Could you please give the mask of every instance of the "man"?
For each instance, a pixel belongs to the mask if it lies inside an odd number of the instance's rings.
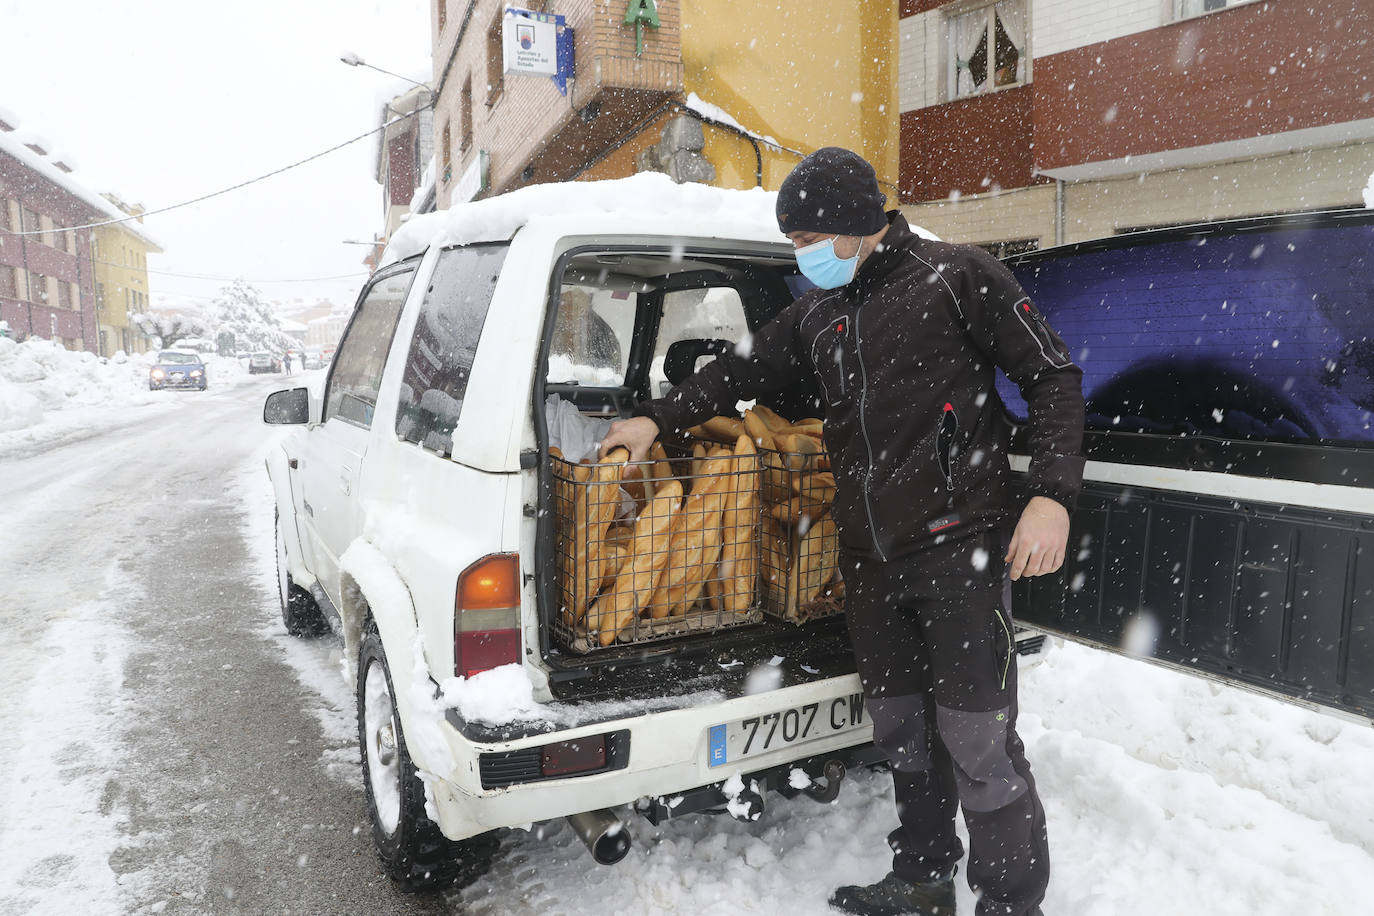
[[[918,238],[897,210],[886,214],[873,168],[853,152],[827,147],[807,157],[782,184],[775,209],[781,230],[793,241],[800,269],[816,286],[755,333],[747,353],[719,359],[609,431],[603,450],[622,443],[641,458],[660,430],[672,435],[747,398],[765,398],[809,373],[818,377],[827,403],[824,433],[838,485],[832,513],[840,528],[848,627],[878,744],[891,758],[900,827],[890,835],[894,870],[875,885],[841,887],[829,901],[836,910],[870,916],[955,913],[954,872],[963,852],[953,824],[960,803],[972,842],[968,881],[980,895],[979,915],[1038,913],[1049,878],[1045,817],[1014,725],[1017,713],[1015,652],[1009,608],[1010,579],[1052,573],[1063,564],[1071,507],[1082,481],[1080,372],[1009,272],[983,250]],[[1028,501],[1007,538],[1013,512],[1007,455],[1010,429],[993,383],[996,366],[1020,387],[1030,407]]]

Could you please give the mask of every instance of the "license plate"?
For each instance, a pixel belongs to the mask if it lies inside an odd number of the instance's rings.
[[[865,725],[863,693],[856,693],[711,726],[708,735],[708,765],[715,767],[788,746],[800,744],[858,729]]]

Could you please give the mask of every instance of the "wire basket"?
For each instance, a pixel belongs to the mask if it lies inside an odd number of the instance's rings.
[[[583,653],[668,638],[692,632],[710,632],[762,621],[759,598],[762,507],[759,497],[760,463],[757,451],[700,445],[696,455],[670,459],[658,446],[653,460],[641,462],[613,461],[578,465],[551,453],[557,526],[558,612],[554,625],[556,640],[572,652]]]
[[[795,436],[788,439],[792,446],[807,444],[806,450],[761,449],[761,493],[763,504],[761,566],[765,613],[796,623],[834,615],[843,611],[844,584],[840,576],[838,530],[830,512],[835,497],[835,481],[823,446]]]

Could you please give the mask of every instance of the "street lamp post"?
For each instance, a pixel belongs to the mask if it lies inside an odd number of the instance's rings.
[[[420,82],[405,76],[378,67],[367,62],[357,54],[346,50],[339,59],[348,66],[359,67],[367,67],[383,74],[407,81],[420,88],[429,90],[432,88],[426,83]]]

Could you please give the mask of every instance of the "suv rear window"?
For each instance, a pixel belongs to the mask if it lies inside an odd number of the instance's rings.
[[[1374,443],[1374,308],[1374,223],[1347,220],[1323,223],[1307,221],[1256,231],[1178,236],[1097,250],[1071,250],[1013,260],[1009,265],[1082,369],[1088,429],[1256,440],[1365,444]],[[999,391],[1014,417],[1025,418],[1027,409],[1015,386],[999,376]]]
[[[471,370],[507,247],[503,245],[475,245],[442,251],[423,300],[405,366],[398,405],[396,433],[400,439],[419,444],[445,457],[453,453],[452,433],[459,419]]]

